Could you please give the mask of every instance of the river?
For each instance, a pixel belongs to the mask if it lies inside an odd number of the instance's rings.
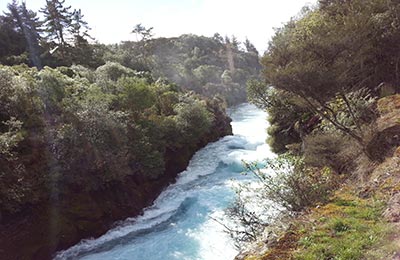
[[[266,136],[266,113],[249,104],[243,104],[228,110],[232,120],[233,136],[227,136],[214,143],[209,144],[195,154],[186,170],[179,174],[176,182],[165,189],[156,200],[153,205],[144,210],[144,214],[135,218],[129,218],[119,223],[100,238],[84,240],[72,247],[57,254],[55,259],[110,260],[230,260],[238,253],[230,236],[224,231],[224,227],[213,219],[224,219],[224,210],[234,201],[235,195],[233,188],[238,183],[249,180],[250,176],[239,174],[243,171],[242,160],[250,161],[272,156],[265,142]]]

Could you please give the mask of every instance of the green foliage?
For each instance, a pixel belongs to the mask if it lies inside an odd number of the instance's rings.
[[[305,10],[299,17],[293,19],[282,28],[277,30],[262,61],[266,69],[264,73],[267,84],[286,91],[303,99],[305,103],[313,114],[318,114],[326,123],[357,141],[360,146],[365,147],[364,138],[362,128],[366,109],[372,100],[369,91],[373,91],[382,82],[388,82],[395,86],[399,85],[399,70],[398,45],[392,45],[399,35],[398,16],[394,14],[400,9],[399,3],[392,1],[373,0],[369,1],[357,0],[353,1],[323,1],[314,9]]]
[[[12,17],[8,16],[4,16],[0,15],[0,63],[8,65],[19,64],[15,60],[17,56],[23,55],[27,47],[22,32],[17,29],[17,25],[13,21]]]
[[[345,200],[334,201],[320,209],[321,213],[329,212],[330,216],[319,218],[316,212],[316,222],[310,227],[306,227],[299,242],[299,247],[294,256],[294,259],[304,260],[313,259],[363,259],[367,250],[384,236],[387,231],[385,225],[381,220],[382,204],[376,201],[365,201],[358,199],[349,201],[348,198]]]
[[[264,228],[269,224],[263,219],[253,210],[249,208],[249,202],[243,194],[247,189],[243,187],[236,190],[236,198],[234,202],[225,210],[225,214],[229,217],[231,223],[224,225],[227,230],[235,243],[235,246],[240,250],[244,249],[247,243],[256,241],[264,232]]]
[[[201,65],[193,70],[193,73],[196,78],[200,81],[203,86],[207,83],[220,83],[221,81],[221,77],[222,73],[221,69],[217,66],[211,65]]]
[[[20,205],[36,200],[37,196],[32,194],[32,190],[36,183],[42,179],[31,180],[36,176],[27,174],[26,167],[20,160],[26,159],[19,149],[28,142],[29,136],[26,129],[29,127],[37,127],[41,123],[38,117],[40,114],[40,103],[32,96],[33,92],[29,82],[30,76],[27,72],[25,77],[17,76],[17,71],[7,67],[0,67],[0,126],[0,207],[3,212],[15,212],[20,210]],[[29,151],[24,151],[24,153],[29,153]],[[25,162],[29,163],[29,159]]]
[[[345,158],[341,155],[341,152],[344,148],[344,144],[349,141],[346,137],[336,132],[318,132],[318,131],[312,134],[311,134],[304,138],[304,154],[305,162],[309,165],[317,167],[321,167],[328,166],[340,173],[349,165]]]
[[[44,109],[50,112],[50,113],[55,112],[60,112],[60,104],[62,100],[66,94],[66,90],[65,86],[70,84],[69,79],[60,73],[51,69],[44,69],[37,74],[40,79],[38,82],[38,91],[44,103],[45,107]]]
[[[313,125],[308,125],[308,123],[312,118],[306,105],[296,96],[289,92],[269,87],[265,84],[256,80],[248,81],[248,97],[249,101],[268,112],[268,120],[270,125],[267,130],[268,132],[268,137],[267,141],[274,153],[283,153],[287,151],[287,144],[301,143],[301,137],[307,133],[311,132]]]
[[[90,29],[87,24],[83,19],[83,15],[80,10],[69,11],[72,8],[65,5],[65,1],[55,0],[50,0],[46,1],[46,6],[39,11],[43,13],[43,20],[39,18],[36,12],[26,8],[24,1],[20,4],[14,0],[8,5],[8,12],[0,16],[0,62],[6,65],[27,64],[41,69],[45,66],[57,67],[58,66],[69,66],[74,63],[94,68],[104,64],[103,58],[105,51],[104,46],[99,44],[91,44],[87,41],[90,37],[88,32]]]
[[[183,139],[187,139],[189,142],[195,138],[204,134],[209,130],[213,120],[212,115],[206,108],[204,104],[200,101],[195,100],[191,97],[187,97],[185,101],[175,106],[175,111],[176,115],[175,118],[177,125],[180,130],[182,134]]]
[[[135,76],[135,72],[132,70],[125,67],[118,63],[112,62],[107,62],[105,65],[101,66],[96,69],[96,79],[98,84],[101,84],[104,80],[105,82],[110,81],[117,81],[120,77],[125,76]]]
[[[72,187],[91,191],[100,190],[114,183],[123,182],[126,177],[133,176],[144,182],[160,178],[166,169],[167,151],[194,151],[216,129],[215,118],[224,111],[216,102],[212,104],[201,99],[192,93],[181,93],[177,87],[163,80],[153,80],[147,73],[139,73],[115,63],[108,63],[93,71],[80,66],[52,68],[46,67],[40,71],[23,66],[13,67],[0,67],[0,206],[1,212],[12,213],[20,211],[24,206],[49,199],[52,193],[57,192],[61,194],[68,193]]]
[[[105,59],[111,61],[116,61],[132,69],[139,70],[150,70],[157,77],[165,77],[188,90],[192,90],[199,94],[201,94],[211,98],[217,95],[225,98],[229,104],[237,104],[245,101],[246,93],[245,85],[248,79],[258,77],[261,69],[258,56],[252,48],[251,51],[243,51],[237,48],[231,48],[231,43],[221,41],[216,38],[209,38],[201,36],[189,35],[183,35],[177,38],[168,38],[148,39],[144,41],[136,42],[124,42],[119,45],[112,48],[113,53],[108,53]]]
[[[224,39],[220,36],[212,38],[192,35],[183,35],[177,38],[163,38],[151,39],[153,27],[147,28],[140,24],[136,25],[132,33],[137,34],[137,42],[123,42],[117,45],[106,45],[89,43],[89,26],[84,20],[81,10],[72,11],[71,6],[67,6],[64,0],[47,0],[45,6],[40,10],[44,17],[43,21],[38,18],[35,12],[27,9],[24,3],[20,5],[15,1],[9,5],[10,13],[0,17],[0,63],[12,65],[24,63],[42,70],[43,66],[56,67],[63,66],[68,67],[74,64],[78,64],[93,69],[99,68],[94,79],[92,74],[88,80],[93,81],[105,88],[109,87],[112,92],[115,87],[110,81],[116,81],[123,74],[127,76],[139,76],[132,71],[143,71],[150,72],[154,78],[164,77],[188,90],[192,90],[199,94],[211,98],[218,96],[223,97],[231,105],[246,102],[246,81],[252,78],[258,78],[261,70],[258,53],[253,44],[247,39],[245,43],[246,51],[239,47],[241,43],[233,36]],[[121,63],[125,68],[117,67]]]
[[[260,180],[261,186],[260,192],[265,200],[269,200],[281,206],[290,211],[300,211],[307,207],[314,205],[318,202],[323,202],[327,201],[330,191],[334,189],[336,185],[336,177],[329,168],[318,169],[307,166],[302,158],[287,154],[283,154],[273,159],[267,159],[265,162],[265,168],[261,169],[256,163],[246,164],[247,170],[253,173]]]
[[[373,106],[377,99],[377,98],[371,95],[370,91],[364,88],[358,90],[347,93],[345,97],[337,96],[334,99],[327,103],[330,113],[335,114],[336,120],[342,125],[354,131],[360,130],[361,125],[371,123],[376,117],[376,113],[374,110]],[[327,119],[323,119],[320,128],[323,130],[333,132],[338,130],[333,126]]]
[[[307,165],[302,157],[292,155],[288,153],[284,153],[273,159],[266,159],[262,162],[257,162],[245,163],[245,171],[254,175],[257,179],[251,183],[242,185],[236,190],[237,196],[235,202],[226,210],[226,215],[230,218],[231,222],[227,223],[225,227],[237,244],[239,248],[248,241],[256,241],[265,232],[265,228],[270,221],[276,221],[280,213],[291,214],[301,211],[318,203],[324,203],[328,201],[332,191],[338,186],[337,177],[328,167],[320,168],[314,168]],[[245,194],[253,194],[250,196]]]
[[[45,19],[44,21],[48,35],[49,39],[53,41],[57,41],[57,42],[62,49],[66,43],[66,36],[67,30],[71,25],[71,11],[70,13],[71,6],[64,6],[65,0],[46,0],[46,6],[40,10],[44,15]]]
[[[1,122],[3,125],[8,128],[6,131],[1,133],[0,136],[0,155],[5,158],[10,160],[13,156],[13,149],[18,146],[18,143],[23,140],[23,134],[21,133],[22,123],[22,122],[17,120],[13,117],[11,117],[10,120]]]
[[[154,104],[156,99],[155,95],[155,91],[153,86],[149,85],[146,79],[142,79],[131,77],[125,77],[119,79],[117,83],[119,90],[117,101],[120,105],[118,107],[123,108],[121,109],[126,110],[137,111],[142,112],[144,109],[149,108]]]
[[[137,40],[140,36],[140,41],[145,41],[149,39],[153,36],[152,29],[153,31],[153,27],[147,28],[145,27],[141,24],[136,24],[132,32],[136,34]]]
[[[177,92],[173,91],[167,91],[163,93],[158,95],[158,103],[161,116],[162,115],[169,116],[174,114],[175,113],[174,110],[175,105],[179,102],[179,96]]]

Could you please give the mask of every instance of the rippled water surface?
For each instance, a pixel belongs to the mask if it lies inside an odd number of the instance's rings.
[[[221,225],[211,218],[221,218],[225,209],[231,204],[236,196],[231,186],[250,177],[239,174],[243,169],[241,161],[260,159],[270,156],[270,151],[264,143],[266,136],[266,114],[252,105],[243,104],[229,110],[232,120],[233,136],[227,136],[214,143],[210,144],[195,154],[186,170],[179,175],[176,183],[169,186],[158,198],[153,205],[145,210],[144,215],[123,221],[122,223],[99,238],[90,240],[85,240],[67,250],[58,253],[55,259],[80,259],[91,260],[95,259],[108,260],[186,260],[227,260],[233,259],[237,252],[232,241]]]

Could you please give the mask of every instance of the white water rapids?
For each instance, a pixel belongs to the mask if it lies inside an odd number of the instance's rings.
[[[54,259],[111,260],[231,260],[238,253],[229,235],[224,231],[224,227],[211,218],[222,218],[224,210],[235,200],[235,193],[231,187],[250,178],[239,174],[243,171],[242,160],[249,161],[270,157],[271,153],[265,143],[266,135],[266,113],[249,104],[243,104],[229,110],[232,120],[233,136],[227,136],[214,143],[209,144],[195,154],[186,170],[179,174],[176,182],[165,189],[156,200],[153,205],[144,210],[144,214],[135,218],[128,218],[99,238],[84,240],[78,244],[56,255]]]

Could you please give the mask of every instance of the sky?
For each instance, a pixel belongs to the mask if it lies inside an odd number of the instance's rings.
[[[153,31],[156,37],[171,37],[190,33],[199,35],[210,36],[217,32],[224,36],[230,36],[235,35],[240,42],[248,38],[260,52],[266,50],[269,41],[274,33],[274,28],[280,27],[292,17],[299,13],[303,6],[315,4],[317,0],[65,0],[65,5],[71,5],[73,9],[81,9],[82,13],[92,29],[91,34],[99,42],[107,44],[136,39],[135,35],[130,33],[135,25],[140,23],[146,27],[154,27]],[[28,8],[36,11],[44,6],[46,0],[25,0]],[[0,10],[4,11],[11,0],[0,0]]]

